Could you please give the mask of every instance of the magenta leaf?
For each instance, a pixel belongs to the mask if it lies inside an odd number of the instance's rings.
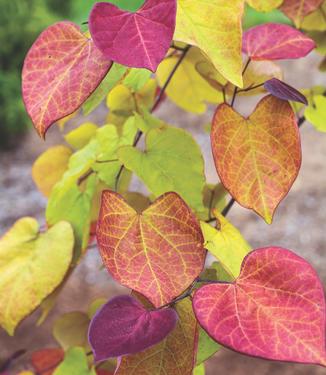
[[[302,103],[306,105],[308,105],[308,101],[307,101],[306,97],[297,90],[291,86],[283,82],[276,78],[272,78],[264,83],[264,87],[269,93],[278,98],[284,100],[289,101],[293,101]]]
[[[107,58],[123,65],[132,67],[145,68],[155,72],[159,64],[163,59],[170,46],[174,34],[176,19],[176,0],[146,0],[144,4],[137,12],[133,13],[121,10],[115,5],[103,2],[95,4],[91,12],[89,20],[89,26],[92,37],[96,45]]]
[[[244,33],[243,40],[243,52],[247,54],[252,60],[271,60],[294,59],[300,58],[305,56],[313,50],[316,46],[314,41],[299,31],[290,26],[281,24],[268,23],[251,28]]]
[[[250,253],[243,261],[240,275],[234,283],[210,284],[198,289],[193,300],[193,305],[196,316],[200,324],[214,340],[236,351],[249,355],[275,360],[326,365],[325,338],[325,299],[322,285],[315,271],[305,260],[288,250],[275,247],[269,247],[256,250]]]
[[[160,342],[175,328],[178,318],[176,311],[171,308],[166,308],[159,310],[147,310],[134,298],[130,296],[119,296],[110,300],[107,304],[102,307],[92,320],[89,329],[89,341],[94,353],[96,362],[119,356],[138,353]]]

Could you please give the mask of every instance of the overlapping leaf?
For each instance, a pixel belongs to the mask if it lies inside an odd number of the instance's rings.
[[[104,3],[96,3],[91,12],[89,20],[90,31],[95,43],[107,58],[126,66],[142,68],[147,68],[155,72],[158,65],[163,59],[170,46],[174,34],[176,14],[176,0],[146,0],[143,6],[135,13],[124,11],[112,4]]]
[[[27,111],[31,118],[38,133],[44,137],[47,130],[53,123],[76,111],[97,87],[111,66],[111,62],[107,60],[95,46],[92,41],[82,34],[78,26],[69,22],[61,22],[47,28],[34,43],[26,57],[23,70],[22,85],[23,97]]]
[[[297,27],[300,27],[305,16],[306,16],[314,11],[319,8],[322,4],[324,0],[284,0],[281,10],[291,19],[292,19]]]
[[[201,66],[207,62],[207,60],[198,48],[191,48],[190,50],[175,73],[166,90],[166,94],[173,102],[186,111],[196,113],[204,113],[207,108],[206,103],[217,103],[223,101],[222,93],[213,88],[201,75],[197,70],[197,66]],[[157,73],[158,81],[161,87],[163,87],[180,58],[177,54],[164,60],[159,66]]]
[[[157,196],[169,191],[174,191],[180,195],[187,203],[192,208],[198,212],[205,210],[203,206],[202,192],[205,184],[204,169],[204,162],[202,157],[200,148],[189,133],[181,129],[167,126],[163,126],[160,128],[155,128],[149,131],[146,135],[146,147],[144,152],[133,147],[121,147],[118,151],[118,157],[121,163],[128,169],[136,173],[139,178],[144,181],[149,190]]]
[[[68,167],[69,161],[70,156],[72,155],[72,151],[67,147],[59,145],[50,148],[43,153],[35,162],[32,169],[32,173],[33,179],[37,187],[42,193],[44,196],[49,197],[54,186],[60,181]]]
[[[163,340],[172,332],[176,325],[178,320],[178,316],[174,309],[170,308],[150,311],[144,308],[140,302],[131,296],[119,296],[112,299],[105,305],[100,310],[94,317],[91,322],[89,329],[89,341],[92,347],[95,357],[95,362],[106,360],[110,358],[138,353],[157,344]]]
[[[140,214],[128,205],[120,195],[107,190],[103,195],[97,235],[98,242],[104,263],[109,271],[117,281],[126,286],[143,294],[157,307],[171,301],[187,288],[200,273],[204,265],[205,253],[203,246],[203,238],[198,221],[182,199],[176,193],[168,193],[160,197],[148,208]]]
[[[314,41],[297,30],[290,26],[281,24],[268,23],[262,25],[256,26],[245,32],[243,38],[243,52],[247,54],[252,60],[271,60],[294,59],[300,58],[305,56],[312,51],[315,46]]]
[[[326,132],[326,97],[322,95],[315,95],[313,98],[312,102],[309,106],[305,111],[305,116],[308,121],[319,131],[324,132]]]
[[[53,374],[54,375],[96,375],[96,372],[94,368],[89,369],[87,357],[83,349],[78,347],[74,347],[76,348],[71,348],[65,353],[65,357],[63,361],[55,370]]]
[[[323,288],[317,274],[306,261],[288,250],[273,247],[255,250],[246,257],[243,263],[240,275],[233,284],[212,284],[204,286],[196,292],[193,301],[194,311],[201,326],[217,341],[223,345],[245,354],[276,360],[326,365],[325,338],[325,302]]]
[[[175,329],[164,341],[138,354],[122,357],[121,361],[115,375],[163,375],[167,374],[172,375],[192,375],[195,363],[195,355],[198,339],[198,325],[193,313],[191,303],[189,299],[185,299],[176,305],[176,311],[179,317],[179,320]]]
[[[240,232],[221,214],[216,209],[214,212],[217,220],[216,228],[204,222],[201,222],[201,226],[205,241],[205,248],[219,260],[223,267],[231,277],[236,278],[239,274],[242,261],[251,249],[250,245],[247,242],[242,236]]]
[[[65,139],[68,144],[73,148],[77,150],[78,150],[86,146],[91,140],[96,133],[96,132],[98,128],[96,124],[89,122],[87,122],[82,124],[77,128],[71,131],[64,136]]]
[[[321,6],[317,10],[306,16],[303,20],[302,25],[301,27],[305,30],[325,31],[326,29],[326,21],[325,17],[326,5],[326,1],[324,0],[324,1]]]
[[[69,268],[72,258],[74,242],[72,227],[67,222],[61,222],[54,226],[44,233],[39,233],[39,227],[37,221],[31,218],[23,218],[15,223],[15,225],[0,239],[0,271],[2,276],[0,282],[0,324],[11,336],[19,322],[39,306],[43,299],[47,297],[62,281]]]
[[[279,7],[283,2],[285,0],[246,0],[249,5],[257,10],[261,12],[268,12],[274,9]]]
[[[223,184],[233,197],[243,206],[252,209],[265,219],[266,223],[271,223],[275,209],[288,192],[297,176],[301,165],[301,152],[300,137],[294,112],[288,103],[272,96],[267,96],[260,102],[251,116],[247,120],[225,103],[218,108],[214,118],[211,136],[212,147],[216,168]]]
[[[241,46],[242,29],[241,24],[244,6],[244,0],[213,0],[209,1],[203,0],[178,0],[177,20],[176,31],[173,39],[197,46],[206,53],[217,69],[224,77],[236,85],[242,87],[242,69]]]
[[[57,366],[63,361],[64,357],[64,350],[57,348],[52,348],[50,349],[44,349],[36,351],[32,353],[31,361],[33,366],[37,373],[41,373],[43,375],[52,375],[55,370],[56,366]]]

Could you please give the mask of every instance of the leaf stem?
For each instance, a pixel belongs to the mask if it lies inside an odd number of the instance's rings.
[[[233,107],[235,102],[236,97],[239,91],[239,89],[236,85],[235,87],[232,98],[230,106]],[[251,60],[249,57],[246,63],[242,72],[242,75],[243,77],[248,68],[250,64]]]

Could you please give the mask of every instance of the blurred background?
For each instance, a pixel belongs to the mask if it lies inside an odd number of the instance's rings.
[[[21,97],[21,72],[24,56],[39,33],[47,26],[59,20],[67,19],[80,24],[86,21],[94,0],[0,0],[0,223],[0,236],[21,216],[34,216],[43,224],[46,200],[36,189],[31,176],[31,167],[37,156],[50,146],[59,143],[61,139],[58,129],[52,128],[48,134],[46,142],[41,141],[31,126],[24,109]],[[326,162],[326,133],[317,133],[311,125],[306,123],[302,127],[303,164],[299,177],[287,198],[281,203],[272,226],[268,226],[256,215],[238,206],[234,207],[229,217],[233,224],[237,226],[253,248],[269,245],[278,245],[294,250],[311,262],[326,286]],[[107,298],[126,291],[112,280],[106,271],[102,269],[97,250],[93,248],[75,271],[59,297],[57,305],[43,325],[36,328],[39,311],[32,314],[18,329],[15,337],[11,338],[0,328],[0,363],[18,349],[33,350],[57,345],[51,334],[53,322],[59,314],[76,310],[85,311],[91,301],[99,297]],[[246,357],[224,349],[207,363],[207,375],[231,374],[236,375],[253,374],[262,375],[285,374],[314,375],[325,374],[325,369],[311,366],[278,363]],[[217,177],[210,151],[209,136],[203,129],[212,117],[214,108],[210,107],[206,115],[199,117],[185,113],[167,101],[156,114],[170,123],[183,127],[192,133],[202,148],[205,157],[208,182],[217,183]],[[326,77],[317,69],[323,57],[314,53],[305,59],[282,63],[285,73],[285,81],[299,89],[326,84]],[[259,13],[247,7],[244,22],[245,28],[264,22],[291,23],[281,12]],[[87,119],[78,117],[72,120],[72,126],[90,120],[98,124],[105,123],[105,112],[100,108]],[[255,97],[237,100],[237,110],[246,115],[252,111],[257,101]],[[111,2],[136,10],[143,0],[116,0]],[[29,360],[27,356],[16,363],[13,375]]]

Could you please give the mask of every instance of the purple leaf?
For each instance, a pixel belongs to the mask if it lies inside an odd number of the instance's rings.
[[[264,83],[264,87],[269,93],[278,98],[281,99],[289,101],[294,101],[302,103],[306,105],[308,105],[308,101],[307,101],[306,97],[297,90],[289,85],[283,82],[276,78],[274,78],[269,80]]]
[[[90,14],[89,23],[90,32],[96,45],[107,58],[123,65],[132,67],[145,68],[155,72],[159,64],[163,59],[170,46],[174,34],[176,19],[176,0],[146,0],[144,4],[137,12],[133,13],[121,10],[115,5],[103,2],[95,4]]]
[[[130,296],[119,296],[110,300],[107,304],[102,307],[92,320],[89,329],[89,341],[94,353],[96,362],[119,356],[138,353],[160,342],[175,328],[178,318],[177,313],[171,308],[150,311],[145,309],[138,301]]]

